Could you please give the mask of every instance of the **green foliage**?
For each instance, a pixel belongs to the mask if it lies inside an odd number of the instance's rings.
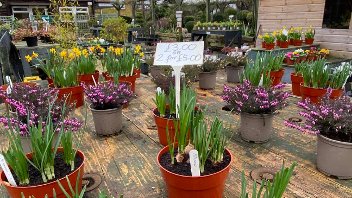
[[[258,54],[255,61],[253,62],[247,62],[247,66],[246,66],[242,76],[241,75],[241,79],[242,83],[245,79],[251,82],[252,85],[256,86],[260,86],[269,87],[271,83],[270,75],[267,74],[270,72],[270,68],[265,66],[268,65],[268,61],[267,54]]]
[[[114,42],[123,42],[125,39],[127,35],[127,31],[128,25],[125,19],[121,17],[117,17],[119,18],[112,18],[104,20],[103,24],[102,37],[106,39],[106,40],[110,40]]]
[[[267,67],[272,71],[278,71],[282,69],[283,59],[284,61],[285,56],[286,55],[282,53],[280,54],[274,55],[270,53],[268,56],[265,57],[269,60],[267,60]]]
[[[137,24],[143,27],[145,24],[145,20],[143,15],[142,12],[138,12],[136,13],[135,24]]]
[[[331,74],[330,79],[330,87],[334,89],[339,89],[343,88],[343,86],[346,82],[348,77],[351,75],[352,69],[351,65],[350,63],[347,63],[343,64],[339,67],[335,69],[333,73]]]
[[[166,97],[167,99],[165,92],[159,87],[158,86],[155,99],[153,99],[154,102],[157,107],[159,114],[160,112],[160,117],[161,117],[165,116],[166,110]]]
[[[246,21],[247,23],[247,16],[249,12],[250,14],[250,11],[248,10],[242,10],[238,12],[237,15],[237,19],[241,21]]]
[[[186,23],[190,21],[195,21],[195,17],[193,16],[185,16],[183,20],[184,24],[188,24]]]
[[[225,14],[226,19],[230,19],[229,18],[230,15],[234,15],[233,20],[235,20],[236,19],[237,11],[236,9],[229,7],[227,8],[226,8],[224,12]]]
[[[73,87],[78,85],[77,76],[77,67],[71,65],[67,67],[56,67],[52,68],[52,74],[53,80],[55,87],[59,88],[72,87]],[[73,63],[72,61],[71,64]]]
[[[186,28],[188,32],[192,32],[193,28],[194,28],[195,22],[193,21],[189,21],[185,24],[185,28]]]
[[[225,17],[223,13],[215,13],[213,16],[213,21],[216,22],[222,22],[226,21]]]
[[[329,71],[327,68],[325,59],[321,59],[316,61],[315,61],[310,64],[307,64],[303,69],[302,67],[302,72],[304,84],[304,86],[316,88],[326,88],[328,87],[329,75],[330,72]]]
[[[262,181],[260,187],[258,192],[257,190],[257,186],[256,182],[254,182],[252,192],[252,198],[281,198],[286,189],[291,177],[292,177],[293,171],[296,165],[295,161],[289,168],[285,168],[283,163],[281,170],[275,174],[273,181],[274,182],[266,181]],[[245,178],[244,172],[242,172],[242,185],[241,194],[240,198],[249,198],[249,196],[246,190],[247,186],[247,182]],[[264,192],[263,194],[263,190],[265,190]]]

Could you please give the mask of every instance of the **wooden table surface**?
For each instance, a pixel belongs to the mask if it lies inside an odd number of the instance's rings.
[[[103,177],[103,181],[99,188],[86,194],[86,197],[96,198],[99,191],[104,191],[115,197],[123,193],[125,198],[156,198],[167,197],[164,183],[156,161],[157,154],[161,148],[158,138],[151,110],[154,106],[153,99],[156,87],[149,77],[143,76],[137,80],[136,90],[138,97],[130,103],[129,107],[123,110],[124,120],[124,126],[122,132],[116,135],[108,137],[97,137],[94,133],[94,126],[90,112],[83,107],[74,112],[82,119],[87,111],[87,127],[79,137],[82,142],[81,149],[86,157],[85,172],[97,172]],[[242,140],[238,133],[239,117],[220,109],[226,104],[219,98],[226,79],[225,74],[222,70],[218,74],[216,90],[206,91],[198,89],[198,83],[193,84],[198,93],[198,104],[208,106],[207,116],[211,117],[218,116],[227,124],[231,124],[234,134],[228,146],[234,157],[229,176],[226,183],[224,197],[233,198],[238,197],[241,189],[241,171],[245,172],[249,185],[247,189],[251,189],[253,182],[249,177],[251,170],[261,167],[271,167],[279,169],[284,161],[287,166],[296,160],[298,164],[284,197],[321,198],[345,198],[352,197],[352,180],[338,180],[328,177],[317,171],[315,163],[316,159],[316,137],[304,134],[284,126],[284,120],[297,116],[298,109],[295,104],[299,99],[295,97],[290,98],[290,106],[281,111],[274,119],[274,135],[269,142],[262,144],[248,143]],[[0,148],[5,148],[7,144],[6,136],[2,130],[0,134]],[[5,190],[0,188],[0,197],[6,197]],[[4,106],[0,105],[3,113]],[[286,89],[291,89],[289,84]]]

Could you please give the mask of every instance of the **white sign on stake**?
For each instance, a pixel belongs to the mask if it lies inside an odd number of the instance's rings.
[[[198,151],[194,149],[189,152],[189,153],[191,169],[192,176],[200,176],[200,171],[199,164],[200,166],[199,162]]]
[[[154,58],[154,65],[164,66],[171,65],[174,71],[175,77],[175,83],[176,107],[179,107],[180,101],[180,76],[181,70],[184,65],[196,65],[203,64],[204,45],[204,41],[196,41],[194,42],[185,42],[163,43],[158,43],[157,45],[156,52]],[[178,118],[178,108],[176,108],[176,115]]]
[[[3,155],[1,153],[0,156],[0,165],[3,170],[8,181],[12,186],[17,186],[17,185],[11,172],[9,168]]]
[[[8,86],[6,90],[7,94],[10,95],[12,91],[13,85],[12,81],[11,80],[10,76],[6,76],[5,79],[7,82]]]

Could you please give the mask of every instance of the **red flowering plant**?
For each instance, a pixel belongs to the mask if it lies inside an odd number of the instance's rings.
[[[332,100],[329,98],[333,89],[328,88],[327,94],[322,98],[319,104],[313,104],[307,99],[303,101],[298,102],[298,106],[303,110],[298,113],[305,119],[305,122],[302,124],[288,120],[285,121],[285,125],[292,128],[297,129],[305,133],[316,134],[320,134],[328,138],[339,141],[352,143],[352,103],[350,97],[344,96],[337,100]]]
[[[30,135],[28,126],[36,126],[40,123],[44,124],[47,119],[49,115],[52,122],[55,126],[60,126],[64,123],[66,128],[69,128],[74,131],[77,131],[81,128],[82,124],[77,118],[69,118],[69,113],[73,110],[73,106],[66,106],[65,111],[61,111],[62,107],[65,101],[63,100],[57,100],[57,90],[49,88],[43,88],[39,86],[36,86],[24,84],[14,84],[10,95],[4,91],[0,92],[0,97],[5,98],[5,102],[9,105],[11,111],[16,113],[9,118],[5,116],[0,116],[0,121],[7,129],[11,124],[14,128],[18,127],[20,130],[22,136],[26,136]],[[47,112],[50,108],[50,113]],[[57,130],[61,130],[58,127]]]
[[[104,110],[123,107],[122,106],[127,103],[132,99],[133,95],[133,93],[130,88],[128,84],[124,83],[115,84],[114,82],[110,81],[106,82],[101,82],[94,86],[95,85],[90,85],[88,86],[84,85],[84,91],[87,98],[91,103],[93,109],[100,110]]]

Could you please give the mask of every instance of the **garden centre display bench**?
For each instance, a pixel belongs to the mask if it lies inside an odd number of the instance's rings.
[[[128,31],[128,39],[127,39],[129,43],[136,42],[142,42],[146,44],[146,45],[150,45],[158,41],[159,39],[157,35],[155,35],[153,30],[149,30],[144,28],[138,27],[134,27],[136,28],[130,28],[126,31]],[[137,32],[137,35],[134,39],[133,35],[133,32]]]
[[[193,41],[197,40],[198,41],[202,39],[203,41],[206,41],[208,34],[209,35],[223,35],[224,37],[225,46],[229,46],[233,44],[237,44],[237,45],[240,49],[242,42],[242,31],[240,30],[193,30],[191,36],[191,40]],[[208,47],[206,46],[205,47],[205,49]],[[206,42],[205,42],[205,46],[206,45]]]

